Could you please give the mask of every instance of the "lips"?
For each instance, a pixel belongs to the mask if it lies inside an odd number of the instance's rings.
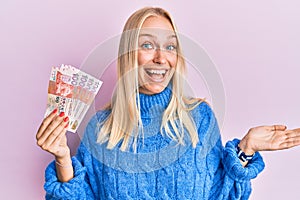
[[[163,82],[165,80],[166,76],[166,75],[168,71],[167,69],[145,69],[146,73],[147,74],[149,79],[153,82]]]

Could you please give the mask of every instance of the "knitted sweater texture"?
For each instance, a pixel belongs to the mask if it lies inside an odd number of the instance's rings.
[[[144,137],[137,140],[136,153],[132,148],[124,152],[119,150],[120,145],[111,150],[106,149],[107,143],[99,144],[95,142],[101,126],[101,122],[106,119],[111,111],[100,111],[92,118],[87,126],[76,156],[72,157],[74,172],[74,178],[65,183],[59,182],[56,175],[55,162],[50,163],[45,172],[45,181],[46,199],[73,199],[88,200],[96,199],[123,200],[130,199],[138,200],[142,199],[149,200],[159,199],[166,200],[184,199],[203,200],[248,199],[251,192],[251,179],[255,178],[264,168],[264,163],[260,154],[256,153],[253,159],[246,167],[242,166],[237,156],[235,148],[240,141],[235,139],[226,143],[223,148],[217,122],[211,108],[204,102],[200,104],[190,112],[198,131],[199,141],[196,148],[192,147],[189,135],[185,129],[184,138],[184,145],[179,144],[166,135],[164,131],[160,129],[163,112],[169,104],[172,92],[167,87],[162,93],[151,95],[139,94],[141,110],[141,117],[143,124],[143,129],[138,132]]]

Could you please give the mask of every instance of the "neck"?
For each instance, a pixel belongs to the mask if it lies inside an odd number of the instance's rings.
[[[171,88],[167,87],[160,93],[155,94],[151,94],[153,95],[147,94],[139,93],[140,107],[141,115],[142,119],[144,117],[156,117],[160,115],[162,115],[162,113],[167,107],[168,106],[171,99],[172,93]]]

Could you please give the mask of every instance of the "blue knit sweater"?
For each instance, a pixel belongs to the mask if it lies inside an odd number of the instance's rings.
[[[72,159],[74,170],[74,178],[68,182],[62,183],[58,181],[54,161],[46,169],[45,177],[46,181],[44,187],[46,191],[46,199],[109,199],[113,200],[138,199],[152,200],[157,199],[178,199],[182,200],[189,199],[208,199],[213,200],[218,199],[248,199],[251,192],[251,185],[250,180],[256,177],[264,168],[264,163],[260,154],[256,153],[253,159],[246,167],[242,166],[237,156],[235,149],[240,140],[229,141],[223,148],[216,119],[210,107],[205,103],[200,104],[190,112],[196,124],[200,141],[194,149],[191,144],[189,134],[185,132],[184,139],[185,145],[180,145],[160,131],[161,119],[163,112],[169,103],[172,91],[168,88],[159,94],[151,95],[140,94],[141,116],[143,124],[143,138],[138,139],[136,153],[131,150],[124,152],[119,150],[120,145],[112,150],[105,149],[107,144],[97,144],[96,139],[101,126],[99,122],[103,121],[109,115],[109,111],[100,111],[90,120],[77,153]]]

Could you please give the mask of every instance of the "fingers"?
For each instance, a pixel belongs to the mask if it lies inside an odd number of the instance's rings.
[[[292,129],[293,132],[300,134],[300,128],[296,128],[298,129]]]
[[[63,146],[67,144],[66,137],[65,132],[66,134],[67,129],[65,126],[61,131],[54,139],[50,141],[51,140],[46,140],[46,142],[42,145],[42,149],[48,151],[52,153],[56,156],[59,154],[65,154],[65,152],[58,152],[62,149],[60,148],[59,148],[62,144],[63,142]],[[63,155],[59,155],[61,156]]]
[[[286,149],[291,148],[297,146],[299,146],[300,144],[300,137],[298,134],[298,136],[290,138],[288,138],[279,146],[283,149]]]
[[[65,134],[67,130],[68,121],[68,117],[65,117],[62,122],[53,130],[45,140],[43,144],[42,143],[42,147],[45,151],[46,150],[51,146],[54,141],[59,141],[59,143],[61,139]]]
[[[59,110],[55,109],[42,121],[42,124],[40,126],[36,135],[36,136],[37,141],[41,136],[45,130],[52,121],[57,115],[57,111]]]
[[[64,119],[64,114],[63,112],[59,114],[61,115],[56,115],[54,112],[54,116],[51,116],[53,113],[43,121],[41,126],[37,135],[37,144],[43,148],[42,145],[47,146],[53,142],[54,140],[65,127],[67,124],[68,126],[68,117],[65,117]]]
[[[291,138],[300,136],[300,128],[296,129],[290,130],[288,130],[285,131],[285,133],[288,138]]]
[[[298,129],[282,131],[278,131],[276,132],[279,138],[280,136],[281,143],[279,145],[279,149],[286,149],[294,147],[300,145],[300,128],[298,128]]]

